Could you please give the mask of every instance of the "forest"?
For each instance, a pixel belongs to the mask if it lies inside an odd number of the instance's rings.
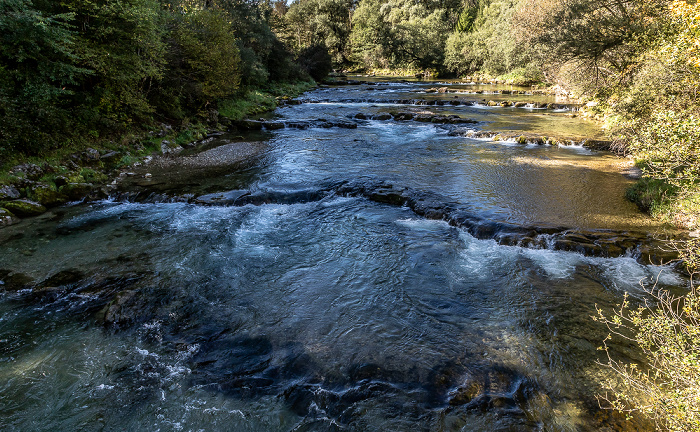
[[[25,161],[54,160],[87,148],[117,149],[147,140],[149,134],[166,129],[191,136],[194,131],[225,128],[233,121],[275,107],[279,99],[292,96],[326,79],[332,72],[449,78],[477,77],[512,84],[548,89],[583,103],[585,115],[601,123],[619,155],[632,156],[645,177],[628,191],[628,198],[652,215],[673,226],[697,233],[700,226],[700,3],[690,0],[251,0],[0,0],[0,185],[15,181],[9,167]],[[622,312],[628,323],[643,328],[641,343],[671,355],[657,358],[661,375],[680,388],[655,385],[656,378],[624,367],[623,372],[647,386],[640,390],[657,403],[634,408],[635,393],[619,393],[612,402],[616,408],[641,410],[672,430],[700,430],[697,365],[700,360],[698,327],[684,327],[700,319],[697,294],[693,291],[681,300],[669,300],[669,313],[681,321],[671,322],[665,314],[655,321],[642,312]],[[695,236],[677,246],[690,276],[700,270],[700,241]]]

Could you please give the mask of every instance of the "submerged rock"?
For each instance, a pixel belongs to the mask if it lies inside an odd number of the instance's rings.
[[[42,214],[48,209],[39,203],[32,201],[28,199],[20,199],[18,200],[11,201],[3,204],[3,207],[8,210],[12,213],[20,217],[25,217],[36,216]]]
[[[23,289],[30,287],[34,280],[28,275],[10,270],[0,269],[0,289],[3,289],[7,291],[15,291]]]

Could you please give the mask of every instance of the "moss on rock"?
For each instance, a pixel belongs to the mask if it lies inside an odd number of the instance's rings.
[[[46,207],[37,202],[26,199],[19,199],[2,204],[4,208],[14,214],[20,217],[25,217],[34,216],[42,214],[46,211]]]

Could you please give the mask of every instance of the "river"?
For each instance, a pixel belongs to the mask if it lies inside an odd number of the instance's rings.
[[[111,200],[69,205],[0,230],[0,277],[26,278],[31,289],[0,291],[0,429],[7,431],[543,431],[639,430],[645,427],[599,408],[600,381],[611,377],[599,348],[607,330],[591,319],[597,305],[608,312],[629,292],[633,302],[646,298],[639,282],[658,278],[661,286],[682,291],[689,282],[671,267],[649,264],[646,255],[660,229],[623,197],[628,185],[616,157],[578,145],[549,145],[476,137],[484,131],[600,139],[599,126],[572,115],[571,106],[548,95],[511,94],[513,88],[448,82],[413,82],[364,78],[360,84],[321,87],[298,98],[304,103],[282,106],[264,119],[280,129],[224,134],[207,143],[208,147],[250,140],[263,141],[263,153],[232,170],[169,177],[140,175]],[[640,361],[639,352],[627,344],[612,343],[615,358]],[[454,116],[451,121],[394,120],[399,112],[419,116]],[[487,105],[488,100],[529,103],[523,107]]]

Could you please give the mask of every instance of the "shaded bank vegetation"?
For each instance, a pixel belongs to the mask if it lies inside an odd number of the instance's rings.
[[[250,92],[275,88],[281,83],[311,80],[314,65],[296,57],[275,35],[270,26],[271,8],[265,3],[243,0],[200,1],[190,0],[164,2],[156,0],[95,1],[71,0],[58,2],[38,0],[1,0],[0,8],[0,155],[8,157],[14,154],[35,155],[100,139],[118,139],[129,133],[149,128],[161,122],[177,126],[195,123],[216,124],[218,108],[224,100],[245,100]]]

